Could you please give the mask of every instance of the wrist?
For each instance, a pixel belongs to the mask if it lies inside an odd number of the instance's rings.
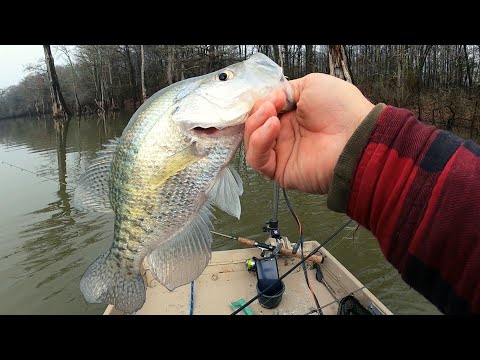
[[[358,124],[352,133],[342,151],[334,168],[331,182],[328,193],[327,205],[329,209],[338,212],[345,212],[348,200],[350,194],[351,182],[353,178],[356,164],[364,149],[368,142],[370,137],[381,114],[387,106],[381,102],[369,110],[364,117],[359,119]],[[364,110],[368,109],[367,105]]]

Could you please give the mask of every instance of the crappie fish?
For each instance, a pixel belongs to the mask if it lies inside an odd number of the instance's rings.
[[[177,82],[155,93],[135,112],[119,139],[114,140],[99,152],[80,179],[74,195],[74,208],[85,211],[115,211],[113,243],[108,251],[91,264],[81,279],[80,288],[87,302],[113,304],[117,309],[132,313],[139,310],[145,302],[145,287],[141,272],[143,259],[147,258],[155,278],[170,290],[190,282],[200,275],[211,258],[212,205],[240,219],[241,209],[239,196],[243,193],[242,180],[236,171],[228,164],[243,139],[243,124],[255,102],[275,89],[283,89],[287,96],[287,108],[294,105],[290,86],[279,66],[264,54],[256,53],[246,60],[211,73]]]

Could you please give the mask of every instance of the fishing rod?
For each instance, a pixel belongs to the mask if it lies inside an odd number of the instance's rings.
[[[269,221],[267,221],[265,226],[263,226],[263,232],[269,232],[271,238],[277,239],[281,238],[280,232],[278,226],[278,215],[279,197],[280,185],[275,181],[273,181],[273,188],[272,211],[272,215]]]
[[[260,243],[256,241],[242,237],[238,237],[224,234],[211,230],[210,231],[211,233],[227,238],[234,240],[249,246],[256,247],[274,252],[278,248],[269,244],[264,243]],[[278,252],[286,256],[292,256],[297,258],[301,258],[301,254],[294,254],[291,250],[284,248],[286,247],[281,247]],[[323,263],[324,259],[322,255],[314,255],[309,258],[309,260],[319,265]]]
[[[334,233],[306,256],[301,261],[296,264],[289,270],[266,288],[240,307],[234,311],[231,315],[235,315],[241,311],[246,307],[256,300],[271,288],[275,286],[298,267],[303,264],[307,260],[317,252],[338,234],[342,230],[354,220],[350,219],[339,227]]]
[[[263,232],[270,232],[270,238],[276,239],[281,249],[282,243],[279,241],[282,237],[279,230],[278,221],[278,212],[279,200],[280,186],[277,181],[273,181],[272,215],[270,219],[263,228]],[[301,223],[293,208],[283,187],[282,188],[284,199],[290,212],[294,218],[299,228],[299,238],[294,245],[290,256],[295,256],[300,246],[301,252],[300,257],[303,261],[304,257],[304,253],[303,242],[304,238]],[[306,283],[312,295],[318,310],[320,312],[318,300],[311,286],[308,276],[307,267],[304,261],[302,264]],[[274,251],[271,255],[275,256],[278,251]],[[317,269],[320,269],[319,265]]]

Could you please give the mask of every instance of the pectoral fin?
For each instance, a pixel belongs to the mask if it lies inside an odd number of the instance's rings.
[[[166,161],[164,166],[156,172],[154,174],[151,179],[151,184],[156,187],[162,185],[166,180],[172,176],[188,167],[188,166],[201,159],[202,157],[198,155],[196,151],[196,147],[195,143],[193,143],[180,151],[170,156]]]
[[[239,220],[241,213],[241,205],[239,197],[243,194],[243,183],[238,173],[232,166],[228,165],[221,170],[217,176],[212,186],[206,191],[206,195],[212,204],[231,215],[237,217]]]

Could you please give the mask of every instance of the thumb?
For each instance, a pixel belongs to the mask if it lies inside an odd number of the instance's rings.
[[[280,121],[277,116],[272,116],[261,126],[251,134],[248,149],[246,155],[246,159],[250,166],[261,173],[270,178],[273,178],[276,168],[276,155],[274,148],[276,144],[276,140],[280,132]]]
[[[297,104],[300,99],[301,94],[305,85],[305,77],[306,79],[305,75],[304,77],[292,80],[289,81],[289,86],[290,84],[292,90],[293,104]]]

